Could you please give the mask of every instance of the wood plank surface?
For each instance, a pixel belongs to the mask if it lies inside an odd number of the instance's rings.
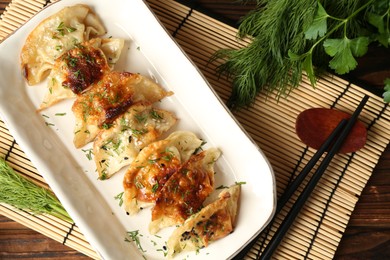
[[[1,215],[0,216],[0,259],[18,259],[22,258],[27,259],[80,259],[89,259],[89,258],[78,252],[44,235],[39,233]]]
[[[347,228],[339,245],[334,259],[390,259],[390,147],[387,147],[364,190],[352,214]],[[0,215],[0,259],[88,259],[84,255],[66,246],[7,218]],[[358,69],[349,75],[351,79],[362,84],[370,84],[380,88],[383,77],[390,77],[389,51],[381,48],[375,48],[369,55],[361,60]],[[200,8],[220,16],[227,21],[235,23],[254,6],[253,4],[243,5],[234,0],[199,0],[190,2],[197,4]],[[0,1],[0,14],[4,11],[9,1]]]

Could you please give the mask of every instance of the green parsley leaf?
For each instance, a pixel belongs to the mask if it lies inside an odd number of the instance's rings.
[[[327,31],[327,19],[329,16],[324,8],[318,0],[317,10],[316,14],[312,23],[309,27],[305,32],[305,38],[310,40],[311,39],[315,40],[319,37],[320,37],[324,36]]]
[[[377,29],[377,33],[374,34],[373,38],[379,42],[381,44],[387,48],[390,44],[390,30],[389,26],[390,14],[390,6],[389,4],[388,10],[383,10],[387,7],[383,6],[379,7],[377,11],[380,13],[368,12],[367,15],[367,21]]]
[[[385,24],[382,16],[378,14],[370,12],[367,15],[367,19],[370,24],[377,28],[379,33],[383,33],[384,32]]]
[[[370,42],[368,37],[358,37],[351,40],[350,45],[351,50],[354,57],[361,57],[367,53],[369,42]]]
[[[312,85],[315,86],[316,84],[316,77],[314,71],[312,60],[312,55],[310,52],[305,58],[302,64],[303,69],[306,73]]]
[[[312,85],[315,86],[316,84],[316,76],[314,72],[314,69],[312,61],[312,53],[313,52],[309,51],[301,55],[299,55],[295,53],[290,50],[288,50],[288,55],[290,60],[294,62],[298,62],[302,61],[302,68],[306,73]]]
[[[384,82],[384,88],[385,92],[383,94],[384,102],[385,102],[389,103],[390,101],[390,78],[386,78]]]
[[[323,45],[324,45],[325,50],[327,54],[333,57],[340,51],[340,48],[345,49],[345,47],[341,47],[345,44],[344,43],[343,39],[328,39],[326,40],[325,40]]]
[[[323,44],[325,49],[325,52],[333,58],[329,63],[329,67],[335,70],[335,72],[341,75],[347,73],[352,70],[357,66],[357,62],[353,56],[351,49],[351,40],[346,37],[340,39],[326,39]]]
[[[284,0],[273,0],[271,1],[257,1],[257,8],[244,17],[240,23],[237,34],[240,39],[248,38],[252,41],[241,49],[221,49],[212,57],[212,61],[224,60],[223,64],[217,66],[217,74],[224,74],[233,79],[231,95],[228,100],[228,106],[232,109],[246,106],[254,102],[257,94],[263,91],[266,95],[270,92],[277,93],[276,97],[288,96],[291,90],[299,86],[304,71],[306,72],[313,86],[317,75],[324,72],[327,65],[338,74],[344,74],[357,67],[357,62],[355,58],[364,55],[367,50],[368,42],[376,42],[386,47],[390,46],[390,9],[389,0],[374,0],[358,1],[354,0],[338,1],[323,1],[319,0],[297,1],[292,5],[292,1]],[[327,54],[331,55],[331,60],[329,64]]]
[[[381,44],[387,48],[390,46],[390,31],[388,30],[386,31],[382,34],[378,34],[376,38],[380,44]]]

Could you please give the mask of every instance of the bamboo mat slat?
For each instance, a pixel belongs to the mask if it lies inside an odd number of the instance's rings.
[[[390,109],[381,99],[368,91],[335,76],[327,75],[321,78],[316,88],[312,88],[308,80],[304,79],[297,90],[293,91],[288,98],[277,99],[273,96],[258,95],[253,106],[234,113],[234,115],[264,152],[272,165],[275,173],[278,195],[280,195],[289,183],[316,151],[303,145],[295,133],[295,121],[298,114],[307,108],[318,107],[329,107],[351,113],[365,94],[371,97],[359,119],[368,127],[367,145],[358,152],[344,155],[337,155],[331,163],[317,187],[281,243],[274,256],[279,259],[305,258],[314,259],[331,259],[335,253],[340,240],[359,197],[382,153],[390,141]],[[248,44],[248,40],[240,41],[236,38],[237,30],[213,18],[174,1],[147,0],[149,5],[173,37],[200,69],[222,100],[226,101],[230,94],[231,82],[216,74],[215,70],[221,61],[210,62],[211,56],[220,48],[239,48]],[[95,259],[99,258],[76,226],[51,216],[35,216],[7,205],[0,204],[0,213]],[[25,155],[9,132],[5,124],[0,119],[0,154],[16,171],[44,187],[48,186]],[[0,19],[0,41],[19,27],[46,5],[48,1],[38,0],[13,0]],[[256,259],[273,235],[302,189],[301,187],[282,211],[275,217],[275,221],[265,229],[245,259]]]

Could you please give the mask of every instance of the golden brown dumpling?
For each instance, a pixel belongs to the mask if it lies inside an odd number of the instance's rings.
[[[168,240],[167,245],[169,258],[183,251],[190,251],[197,250],[204,247],[207,247],[209,243],[229,235],[234,229],[238,209],[238,205],[241,185],[234,185],[229,188],[224,189],[219,195],[217,200],[205,207],[197,213],[189,217],[182,226],[178,227],[172,234]]]
[[[72,107],[72,110],[75,116],[76,122],[74,133],[74,144],[76,148],[82,147],[86,144],[94,140],[101,129],[109,128],[114,121],[118,117],[128,110],[131,106],[139,102],[148,102],[153,103],[162,99],[167,96],[172,94],[172,92],[167,92],[159,85],[147,77],[137,74],[126,72],[120,72],[112,71],[105,74],[101,80],[94,84],[85,92],[78,95]]]
[[[129,168],[125,174],[123,183],[124,189],[124,200],[125,210],[131,215],[136,214],[140,209],[154,204],[159,192],[163,187],[169,178],[180,168],[183,163],[187,161],[194,152],[202,145],[202,141],[196,135],[191,132],[183,131],[177,131],[168,136],[166,139],[154,142],[145,147],[141,151],[131,164]]]
[[[100,179],[105,179],[109,178],[123,167],[130,164],[138,154],[143,147],[157,140],[160,135],[170,129],[176,123],[176,119],[171,112],[160,109],[153,108],[151,104],[137,104],[132,106],[121,116],[117,118],[109,129],[100,131],[94,142],[93,149],[94,158]]]
[[[74,47],[74,45],[89,40],[90,38],[100,36],[105,34],[105,28],[95,13],[86,5],[80,4],[67,7],[63,9],[42,21],[28,36],[21,52],[21,67],[24,75],[29,85],[33,85],[39,83],[47,76],[49,71],[53,66],[55,59],[62,55],[66,51]]]
[[[204,200],[209,196],[214,189],[214,164],[220,155],[220,151],[214,147],[191,156],[189,160],[180,167],[168,180],[157,195],[156,203],[152,210],[152,221],[149,226],[149,230],[151,234],[155,234],[161,229],[165,227],[181,224],[190,216],[196,213],[202,208]]]
[[[47,89],[39,109],[42,110],[64,99],[72,98],[88,89],[92,84],[97,82],[103,78],[104,74],[110,71],[112,66],[109,65],[107,56],[113,65],[118,59],[124,44],[124,39],[107,39],[95,38],[91,40],[77,45],[72,48],[56,59],[52,69],[48,78]]]

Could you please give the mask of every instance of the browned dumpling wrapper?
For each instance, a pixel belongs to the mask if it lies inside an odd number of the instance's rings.
[[[156,203],[152,210],[152,220],[149,226],[149,232],[153,234],[157,233],[160,229],[171,226],[181,224],[190,216],[196,213],[203,207],[203,203],[207,197],[211,194],[214,189],[214,164],[220,155],[220,151],[214,147],[196,154],[192,155],[189,160],[180,167],[168,180],[162,188],[157,197]]]
[[[128,110],[131,106],[140,102],[148,102],[153,103],[158,101],[167,96],[172,95],[172,92],[166,91],[154,81],[142,75],[126,72],[120,72],[112,71],[105,74],[101,80],[94,84],[86,91],[77,96],[72,108],[76,121],[74,132],[74,144],[76,148],[80,148],[95,139],[95,138],[102,129],[110,128],[114,121],[121,115]]]
[[[95,13],[86,5],[79,4],[72,6],[66,7],[42,21],[28,36],[23,47],[20,55],[21,61],[21,69],[29,85],[34,85],[40,82],[47,77],[49,72],[52,68],[55,60],[65,52],[73,47],[75,44],[84,42],[94,37],[105,35],[105,29],[102,23]]]
[[[94,142],[93,149],[94,158],[100,179],[108,179],[115,173],[125,166],[130,164],[138,154],[142,148],[155,141],[165,132],[169,130],[176,122],[175,116],[171,113],[161,109],[153,108],[150,103],[132,105],[129,110],[115,120],[113,124],[109,129],[100,131]]]
[[[168,250],[168,257],[171,258],[175,255],[183,251],[194,251],[208,246],[210,242],[223,238],[233,232],[235,225],[238,208],[241,186],[239,185],[234,185],[229,188],[224,189],[219,195],[217,200],[211,203],[202,209],[197,213],[189,217],[182,226],[178,227],[172,234],[168,240],[167,244]]]
[[[142,208],[154,205],[160,191],[164,186],[167,181],[190,157],[203,143],[194,133],[186,131],[176,131],[169,135],[166,139],[154,142],[143,148],[131,164],[125,174],[123,182],[124,190],[124,202],[125,210],[131,215],[135,214]]]
[[[93,84],[97,82],[103,78],[104,74],[108,72],[113,68],[113,64],[118,60],[125,40],[112,38],[108,39],[95,38],[82,44],[77,44],[72,48],[56,59],[53,67],[48,78],[47,89],[42,102],[39,108],[41,110],[51,106],[65,99],[73,98],[85,91]],[[110,62],[111,66],[109,65],[108,58]]]

